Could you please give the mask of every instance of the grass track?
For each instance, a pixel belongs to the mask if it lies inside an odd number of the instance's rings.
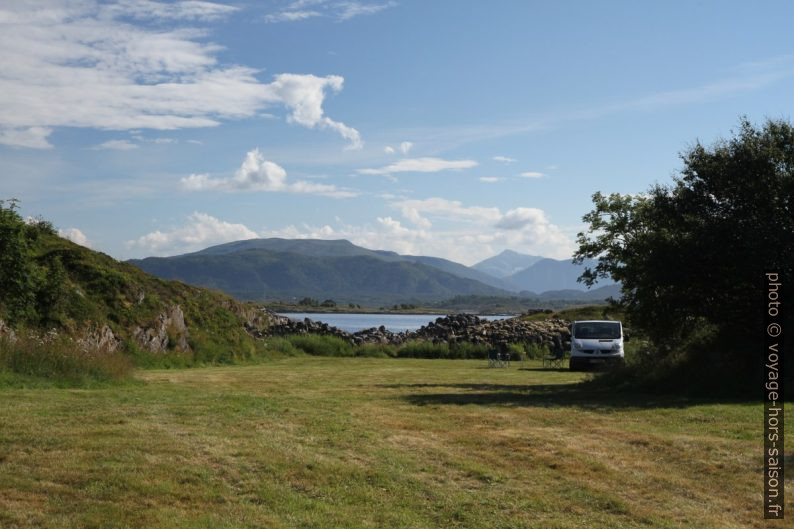
[[[66,389],[0,389],[0,527],[242,528],[247,527],[354,528],[489,528],[672,527],[707,528],[784,527],[761,520],[761,406],[754,403],[715,403],[632,395],[587,395],[573,385],[583,374],[541,370],[536,362],[494,370],[477,361],[316,358],[299,357],[256,366],[139,372],[145,383],[86,390]],[[789,497],[794,469],[788,461]]]

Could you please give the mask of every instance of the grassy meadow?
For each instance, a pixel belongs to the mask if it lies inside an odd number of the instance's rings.
[[[0,528],[95,528],[581,528],[586,527],[733,528],[785,526],[761,520],[762,407],[756,403],[709,402],[631,394],[588,394],[574,383],[589,375],[540,368],[539,362],[515,363],[504,369],[486,369],[486,361],[315,357],[299,356],[258,365],[139,371],[132,382],[91,388],[0,388]],[[788,428],[789,452],[794,432]],[[788,478],[794,475],[789,459]]]

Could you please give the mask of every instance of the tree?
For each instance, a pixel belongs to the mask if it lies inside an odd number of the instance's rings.
[[[575,260],[580,263],[586,258],[598,258],[598,264],[579,279],[589,285],[608,275],[622,283],[622,303],[633,326],[645,332],[657,345],[661,356],[669,354],[704,327],[712,330],[707,356],[738,372],[750,368],[756,370],[764,306],[764,270],[776,270],[790,280],[794,263],[794,126],[783,120],[769,120],[759,129],[743,118],[734,136],[707,147],[698,142],[681,156],[684,165],[671,186],[655,185],[645,195],[593,194],[594,209],[582,218],[590,227],[579,235]]]
[[[37,279],[38,275],[30,254],[29,241],[29,231],[24,221],[17,212],[18,202],[15,198],[8,201],[0,201],[0,314],[5,312],[11,323],[29,319],[33,314]]]

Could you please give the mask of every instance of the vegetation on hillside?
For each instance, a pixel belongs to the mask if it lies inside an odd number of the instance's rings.
[[[734,136],[708,147],[698,143],[682,155],[684,166],[672,185],[655,185],[645,195],[594,194],[595,208],[584,217],[590,228],[579,236],[578,261],[598,257],[598,264],[583,275],[585,284],[592,284],[600,277],[609,277],[623,284],[621,304],[633,328],[648,336],[653,344],[640,363],[617,375],[621,381],[670,389],[692,386],[723,391],[755,390],[762,365],[758,354],[763,335],[762,323],[765,310],[764,271],[778,271],[784,279],[794,277],[794,128],[789,122],[769,120],[759,129],[744,119]]]
[[[0,368],[26,374],[40,373],[32,365],[22,366],[20,358],[34,358],[33,353],[20,357],[15,351],[36,349],[35,343],[52,330],[59,339],[38,348],[39,353],[63,354],[71,350],[78,356],[89,350],[107,348],[109,353],[118,350],[138,365],[191,365],[197,363],[225,363],[249,359],[265,353],[260,344],[246,333],[244,324],[267,326],[266,318],[257,307],[240,303],[223,294],[153,277],[132,266],[59,237],[52,224],[41,219],[25,221],[19,214],[17,200],[0,201],[0,341]],[[156,328],[159,323],[164,333],[162,351],[147,347],[139,337],[148,329]],[[180,312],[184,317],[184,328],[180,328],[181,318],[167,319],[168,314]],[[81,364],[77,357],[70,360],[72,366]]]

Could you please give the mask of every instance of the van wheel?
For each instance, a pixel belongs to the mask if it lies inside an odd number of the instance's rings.
[[[569,361],[569,370],[572,371],[580,371],[583,369],[583,365],[580,359],[571,357]]]

